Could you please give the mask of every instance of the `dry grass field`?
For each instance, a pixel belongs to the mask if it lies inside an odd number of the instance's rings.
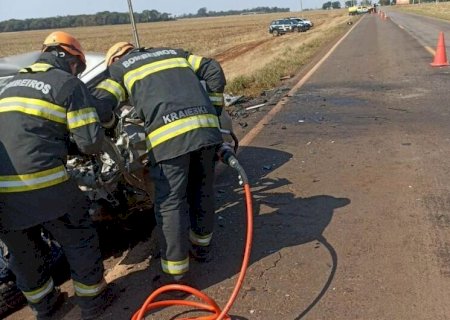
[[[283,76],[294,74],[303,66],[309,62],[323,45],[332,41],[348,29],[347,22],[360,18],[347,16],[347,9],[326,11],[322,10],[300,12],[207,18],[183,19],[175,21],[141,24],[137,25],[141,46],[165,46],[183,48],[199,55],[213,57],[220,61],[226,73],[228,81],[227,92],[256,96],[262,91],[277,86]],[[133,41],[132,31],[130,25],[77,28],[65,30],[79,38],[86,51],[105,52],[109,46],[118,41]],[[0,33],[0,57],[39,49],[42,41],[51,30],[6,33]],[[316,26],[307,32],[289,34],[279,37],[274,37],[268,33],[269,21],[286,16],[303,16],[313,21]],[[391,6],[395,9],[450,20],[450,1],[439,3],[426,3],[411,5]]]
[[[446,20],[450,20],[450,2],[440,2],[436,3],[432,2],[432,3],[419,3],[407,5],[403,5],[393,6],[394,9],[418,14],[423,15],[429,16]],[[419,2],[418,0],[415,2]]]
[[[137,27],[141,45],[146,47],[157,46],[165,46],[183,48],[197,54],[215,58],[221,62],[226,74],[229,84],[228,88],[236,93],[244,93],[250,95],[256,95],[262,90],[274,87],[283,75],[295,73],[300,67],[308,62],[322,45],[334,39],[348,27],[347,22],[358,18],[348,16],[346,9],[326,11],[320,10],[314,11],[221,17],[187,19],[165,22],[138,24]],[[117,25],[115,26],[87,27],[70,29],[65,30],[75,35],[79,39],[86,51],[104,52],[113,44],[118,41],[133,41],[132,30],[129,25]],[[34,31],[7,33],[0,33],[0,57],[39,49],[44,38],[51,30]],[[302,16],[308,18],[314,22],[314,27],[307,32],[287,34],[279,37],[272,36],[268,31],[269,21],[287,16]]]

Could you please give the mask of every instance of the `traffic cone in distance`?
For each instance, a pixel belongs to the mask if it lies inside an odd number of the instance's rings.
[[[447,59],[445,43],[444,37],[444,33],[440,31],[439,35],[438,42],[435,55],[434,60],[431,64],[431,66],[436,67],[450,66]]]

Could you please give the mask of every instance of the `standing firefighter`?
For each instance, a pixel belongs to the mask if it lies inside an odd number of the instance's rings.
[[[111,47],[106,55],[106,62],[109,67],[110,78],[100,83],[93,95],[103,101],[108,101],[115,107],[129,99],[134,106],[138,115],[145,123],[147,148],[150,165],[150,175],[155,185],[155,211],[157,223],[162,235],[160,239],[162,276],[157,284],[190,282],[185,277],[189,269],[189,251],[196,260],[203,262],[210,259],[210,246],[214,224],[214,193],[213,186],[216,149],[223,143],[218,117],[222,111],[223,103],[223,93],[226,82],[222,68],[215,60],[194,55],[181,49],[161,48],[135,48],[131,43],[121,42]],[[206,84],[202,87],[202,79]]]
[[[89,154],[100,152],[103,136],[97,113],[93,107],[92,98],[84,84],[77,77],[86,67],[85,55],[78,41],[66,32],[53,32],[45,39],[41,55],[35,63],[21,70],[0,92],[0,238],[8,248],[8,266],[16,276],[17,285],[26,297],[30,306],[36,314],[37,319],[51,319],[63,300],[60,292],[54,285],[43,252],[41,230],[45,229],[61,244],[70,265],[76,299],[81,309],[83,319],[96,319],[113,297],[110,286],[106,284],[103,275],[104,270],[99,248],[98,237],[89,217],[87,200],[66,172],[65,165],[70,138],[74,141],[81,152]]]

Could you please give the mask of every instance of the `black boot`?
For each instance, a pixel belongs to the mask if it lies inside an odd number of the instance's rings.
[[[172,275],[164,273],[158,275],[153,278],[153,285],[155,290],[161,287],[172,284],[176,284],[188,286],[196,288],[196,285],[190,273],[188,273],[177,275]],[[190,294],[184,291],[176,290],[172,290],[164,293],[167,297],[171,299],[175,298],[177,299],[186,297]]]
[[[68,299],[68,293],[61,293],[59,289],[55,289],[50,293],[40,302],[36,304],[30,304],[31,309],[35,312],[36,316],[36,320],[51,320],[62,319],[62,316],[57,316],[59,309],[63,306],[64,302]]]
[[[189,252],[191,257],[195,260],[202,263],[209,262],[212,260],[212,256],[210,248],[210,246],[201,246],[192,244]]]
[[[113,301],[117,298],[118,293],[118,289],[116,285],[111,282],[98,296],[94,297],[88,302],[84,302],[80,304],[81,312],[81,316],[82,320],[91,320],[99,318],[104,312],[107,307],[111,305]],[[89,298],[83,297],[78,298],[81,299],[87,299]]]

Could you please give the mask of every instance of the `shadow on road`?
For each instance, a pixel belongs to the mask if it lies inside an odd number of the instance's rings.
[[[327,291],[334,277],[338,260],[337,255],[333,248],[322,235],[332,218],[335,209],[348,205],[351,200],[344,198],[338,198],[328,195],[318,195],[304,198],[295,193],[296,188],[286,177],[276,178],[276,170],[285,165],[293,156],[286,152],[268,148],[244,147],[239,155],[239,160],[246,171],[252,188],[254,207],[254,236],[250,266],[261,260],[278,252],[284,248],[296,246],[314,241],[320,242],[329,252],[332,262],[331,271],[321,290],[317,296],[311,298],[311,303],[301,311],[296,319],[300,319],[316,305]],[[245,211],[242,188],[238,184],[237,173],[227,167],[218,177],[216,190],[218,222],[213,241],[214,260],[209,263],[203,264],[191,262],[191,273],[195,276],[197,289],[203,290],[236,276],[241,266],[246,224]],[[125,314],[129,316],[138,309],[153,290],[152,279],[154,275],[159,273],[159,259],[154,259],[146,269],[128,273],[114,280],[122,290],[121,298],[110,311],[117,316]],[[132,252],[123,260],[123,264],[138,263],[148,260],[148,249],[150,245],[148,240],[142,253]],[[229,287],[235,283],[226,282],[226,288],[212,289],[213,299],[226,302],[232,291]],[[242,315],[231,316],[233,320],[248,320]]]
[[[300,319],[308,313],[320,300],[329,288],[336,272],[338,258],[333,246],[323,237],[323,232],[330,222],[336,209],[348,205],[351,201],[346,198],[339,198],[328,195],[318,195],[304,198],[294,193],[296,189],[287,177],[277,178],[276,170],[286,164],[291,158],[291,154],[274,149],[247,147],[239,155],[239,159],[249,177],[253,195],[254,217],[254,233],[252,253],[250,265],[285,248],[299,245],[315,241],[320,242],[330,255],[332,263],[331,270],[328,277],[319,293],[305,309],[301,311],[296,319]],[[246,224],[243,200],[243,194],[240,189],[231,179],[237,179],[237,175],[228,168],[219,179],[219,226],[215,236],[216,261],[207,266],[206,270],[199,269],[199,273],[203,274],[202,284],[205,288],[216,283],[234,276],[238,271],[241,264]],[[299,173],[292,172],[293,176]]]

